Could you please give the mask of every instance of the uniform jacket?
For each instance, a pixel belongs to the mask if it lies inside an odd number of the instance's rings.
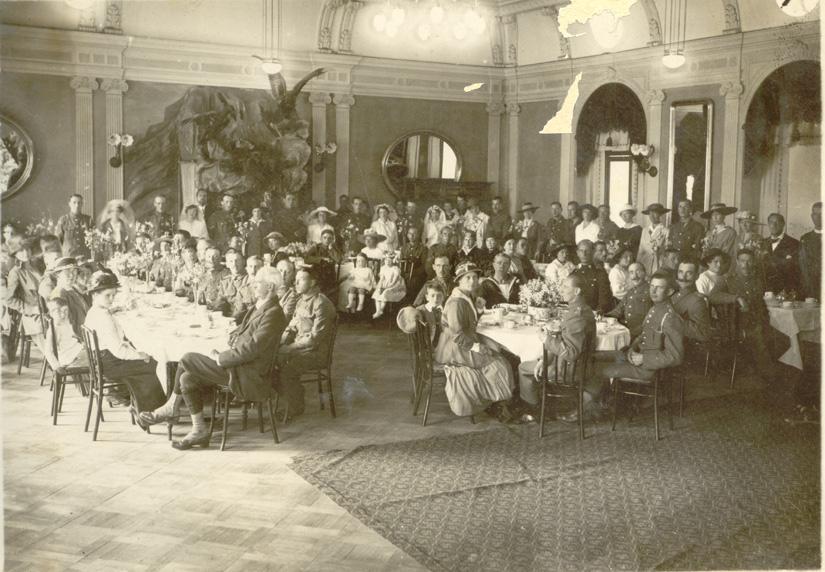
[[[250,220],[252,227],[247,235],[246,244],[246,256],[262,256],[265,251],[264,244],[264,237],[272,231],[272,224],[270,221],[264,220],[255,223]]]
[[[298,242],[304,242],[307,230],[301,217],[301,212],[296,208],[292,209],[282,209],[276,212],[273,218],[273,229],[283,234],[286,239],[287,243]]]
[[[229,240],[235,233],[235,214],[220,210],[213,213],[207,221],[207,227],[210,238],[213,240],[221,251],[225,251]]]
[[[643,323],[648,312],[653,305],[649,295],[649,283],[645,281],[630,289],[625,296],[620,302],[608,315],[619,319],[629,329],[632,339],[641,334]]]
[[[545,227],[546,231],[545,235],[548,245],[563,243],[566,237],[567,222],[565,218],[561,216],[557,218],[551,217],[548,221]]]
[[[561,334],[548,334],[543,343],[548,354],[556,356],[565,361],[572,362],[578,358],[583,350],[585,342],[588,338],[595,342],[596,334],[596,325],[594,313],[581,295],[580,295],[568,304],[561,317]]]
[[[233,386],[233,390],[242,400],[257,401],[266,399],[270,393],[271,382],[270,375],[278,350],[282,333],[286,325],[286,320],[278,301],[273,298],[264,303],[261,308],[253,307],[246,315],[241,323],[231,335],[230,349],[220,353],[218,359],[220,366],[226,369],[230,369],[238,384]]]
[[[822,244],[822,234],[813,230],[802,236],[800,240],[799,261],[799,265],[801,272],[801,281],[805,297],[821,298],[821,266]]]
[[[199,298],[210,308],[216,311],[221,309],[216,306],[220,295],[220,285],[223,278],[231,274],[228,268],[223,267],[219,269],[207,270],[202,276],[198,288],[200,293]]]
[[[255,300],[251,293],[249,276],[245,274],[241,274],[234,276],[230,274],[222,278],[219,285],[219,294],[214,306],[226,316],[243,316],[246,311],[254,304]]]
[[[29,264],[14,266],[10,271],[7,280],[6,298],[4,301],[7,307],[16,311],[24,315],[39,315],[38,292],[38,288],[41,277]]]
[[[759,328],[767,326],[769,318],[767,308],[764,301],[765,286],[756,272],[750,277],[742,276],[739,272],[735,271],[726,276],[722,286],[711,295],[710,300],[712,304],[729,303],[734,303],[739,296],[746,301],[748,307],[747,311],[740,310],[740,324],[744,329]]]
[[[500,244],[510,235],[510,230],[512,222],[510,216],[505,212],[504,211],[497,213],[489,214],[489,221],[487,225],[487,236],[494,236]]]
[[[591,264],[581,264],[570,274],[578,274],[584,279],[584,283],[581,294],[589,307],[596,311],[604,313],[609,311],[612,306],[612,292],[610,286],[608,275],[603,268],[599,268]]]
[[[784,290],[789,293],[800,289],[799,272],[799,256],[800,242],[785,233],[774,250],[772,246],[771,238],[765,238],[765,251],[767,255],[765,259],[765,272],[766,290],[778,293]]]
[[[689,257],[698,258],[702,252],[702,241],[706,231],[704,225],[692,218],[686,220],[682,219],[671,226],[668,238],[668,247],[678,249],[682,258]]]
[[[60,241],[62,246],[62,253],[64,257],[90,256],[90,251],[85,242],[86,232],[92,230],[92,223],[89,215],[81,214],[74,217],[70,214],[64,214],[58,221],[56,227],[56,235]]]
[[[316,352],[319,357],[326,355],[332,342],[332,329],[337,313],[331,301],[318,290],[313,293],[299,296],[295,308],[294,314],[289,323],[287,330],[294,333],[294,339],[288,347],[290,353],[307,353]]]
[[[695,285],[684,291],[680,290],[673,294],[671,301],[676,312],[681,318],[683,322],[685,338],[699,342],[706,342],[710,336],[711,326],[709,309],[707,300],[697,292]]]
[[[681,364],[684,357],[683,328],[682,320],[677,314],[669,300],[654,305],[648,313],[644,321],[641,335],[634,339],[631,345],[632,350],[643,355],[642,369],[654,371],[660,369],[673,367]]]
[[[155,211],[144,220],[152,225],[151,237],[154,239],[164,236],[169,236],[171,237],[175,230],[176,224],[172,215],[168,213],[158,213]]]

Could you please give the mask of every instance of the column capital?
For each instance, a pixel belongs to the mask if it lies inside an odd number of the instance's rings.
[[[127,82],[125,80],[114,78],[103,79],[100,83],[100,89],[108,93],[123,93],[127,92],[129,87]]]
[[[728,82],[723,83],[720,87],[720,95],[725,96],[726,99],[737,99],[741,96],[744,91],[744,85],[738,81]]]
[[[493,115],[502,115],[505,111],[505,104],[500,101],[491,101],[486,104],[486,110],[488,114]]]
[[[90,93],[95,90],[99,88],[98,82],[92,77],[79,76],[77,77],[73,77],[70,81],[70,85],[75,91],[82,92],[86,92]]]
[[[653,105],[660,105],[665,101],[666,96],[663,90],[657,89],[653,89],[646,92],[646,97],[648,104]]]
[[[509,116],[518,116],[521,110],[520,105],[514,102],[510,102],[506,104],[506,111]]]
[[[355,102],[355,98],[352,94],[344,93],[337,93],[333,95],[333,101],[336,107],[349,107],[353,106]]]
[[[311,92],[308,98],[313,107],[319,106],[325,106],[331,103],[332,100],[329,94],[324,92]]]

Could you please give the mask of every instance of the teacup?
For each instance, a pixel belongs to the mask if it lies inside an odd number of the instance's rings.
[[[504,322],[504,326],[508,329],[515,329],[516,327],[516,322],[513,320],[509,319]]]
[[[505,312],[503,308],[499,307],[494,310],[494,315],[496,322],[501,323],[503,320]]]

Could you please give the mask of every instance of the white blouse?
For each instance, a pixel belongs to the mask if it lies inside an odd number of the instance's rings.
[[[372,229],[386,237],[386,240],[379,243],[378,247],[385,252],[390,252],[398,249],[398,235],[397,228],[394,222],[390,220],[384,221],[377,219],[370,224]]]
[[[569,274],[575,270],[575,266],[569,261],[562,263],[557,259],[555,259],[550,263],[549,263],[545,269],[545,280],[549,283],[559,285]]]
[[[575,241],[577,245],[583,240],[589,240],[594,243],[598,240],[598,236],[600,231],[600,227],[597,222],[593,221],[588,222],[582,221],[575,229]]]
[[[630,279],[628,270],[623,268],[618,263],[609,270],[609,280],[612,292],[614,297],[622,301],[630,287]]]

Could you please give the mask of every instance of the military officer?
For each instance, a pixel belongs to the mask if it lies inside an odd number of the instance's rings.
[[[585,239],[578,243],[577,252],[580,263],[573,273],[581,276],[583,280],[582,285],[582,295],[590,307],[595,311],[604,313],[610,311],[612,304],[612,294],[608,276],[603,267],[597,267],[593,262],[594,244],[589,240]]]
[[[696,290],[696,280],[698,273],[698,264],[693,258],[681,261],[677,270],[677,282],[680,289],[670,298],[674,308],[683,321],[685,339],[704,344],[710,337],[711,324],[708,303],[702,295]]]
[[[644,320],[653,303],[650,298],[649,291],[649,285],[646,279],[646,272],[644,266],[637,262],[631,264],[628,268],[630,288],[625,296],[619,303],[608,315],[616,318],[629,329],[631,338],[637,337],[641,332]]]
[[[234,196],[226,194],[222,197],[221,204],[221,210],[217,211],[211,215],[207,223],[209,235],[221,251],[226,249],[230,238],[235,234]]]
[[[209,309],[216,311],[221,309],[216,306],[220,292],[220,282],[231,273],[221,262],[221,251],[216,247],[209,247],[206,252],[205,257],[206,271],[201,275],[198,286],[198,303],[202,304],[206,304]]]
[[[556,201],[550,204],[551,216],[546,224],[547,246],[548,250],[552,246],[564,243],[564,239],[567,232],[567,221],[562,214],[562,206],[560,202]]]
[[[627,352],[611,352],[612,363],[602,363],[601,371],[585,381],[584,401],[586,414],[592,410],[592,405],[602,392],[604,378],[629,377],[648,380],[653,378],[657,370],[681,365],[684,355],[684,336],[682,320],[673,308],[670,298],[675,291],[675,287],[668,274],[657,272],[651,278],[649,291],[653,306],[646,316],[641,334],[633,340]],[[559,418],[566,422],[578,422],[577,410]]]
[[[282,199],[282,208],[277,211],[273,218],[273,228],[284,235],[287,243],[298,242],[303,242],[306,238],[306,234],[307,230],[302,218],[300,209],[297,206],[297,197],[295,193],[287,192]]]
[[[92,229],[92,224],[90,216],[82,213],[83,197],[79,194],[72,194],[69,200],[69,214],[61,216],[56,225],[56,234],[61,243],[63,257],[74,257],[83,256],[90,259],[90,251],[85,241],[86,233]]]
[[[678,207],[679,221],[672,225],[668,237],[668,246],[679,251],[681,258],[691,258],[698,259],[702,253],[702,240],[705,234],[705,228],[701,223],[692,218],[693,212],[693,207],[692,202],[688,199],[684,199],[679,202]]]
[[[171,214],[165,212],[166,204],[166,197],[160,195],[155,197],[153,202],[154,210],[151,215],[147,217],[146,222],[152,225],[151,230],[151,236],[153,240],[165,236],[171,237],[175,230],[176,226],[174,219]]]
[[[233,316],[239,323],[248,308],[242,296],[250,284],[250,278],[245,272],[245,259],[241,253],[230,250],[225,256],[226,265],[230,273],[222,278],[219,284],[219,293],[214,305],[216,311],[220,311],[226,316]]]
[[[596,334],[596,325],[594,313],[582,295],[583,277],[573,274],[564,279],[560,286],[560,293],[568,305],[561,317],[560,332],[541,332],[543,344],[549,358],[556,358],[572,363],[579,357],[588,338],[594,341]],[[528,414],[535,415],[537,406],[542,402],[538,384],[544,365],[541,357],[539,360],[522,362],[519,367],[520,396],[528,405]],[[550,363],[548,367],[552,368],[554,364]]]
[[[510,234],[510,230],[512,225],[512,220],[507,212],[505,211],[501,197],[495,196],[491,202],[491,212],[487,229],[487,235],[495,237],[499,244],[503,243]]]

